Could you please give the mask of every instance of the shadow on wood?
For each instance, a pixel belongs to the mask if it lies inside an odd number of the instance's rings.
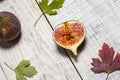
[[[74,59],[76,60],[74,61],[79,61],[77,59],[82,51],[84,50],[86,43],[86,38],[81,45],[80,44],[77,50],[77,54],[78,52],[77,56],[74,56],[73,52],[69,50],[66,50],[66,51],[69,55],[71,57]]]
[[[0,42],[0,47],[6,49],[10,48],[14,46],[19,42],[21,37],[21,32],[18,37],[13,40],[6,42]]]
[[[85,49],[86,42],[86,38],[80,46],[79,46],[77,50],[78,54],[77,56],[74,56],[73,52],[67,49],[61,47],[57,45],[57,48],[59,52],[60,53],[64,56],[67,56],[67,54],[71,57],[75,59],[76,62],[77,60],[77,58],[80,54],[82,50],[83,52],[84,47]]]
[[[0,0],[0,2],[1,2],[5,0]]]
[[[78,54],[79,55],[75,56],[75,60],[77,61],[77,59],[82,51],[83,51],[86,45],[86,39],[85,39],[82,44],[78,47],[77,52],[78,50]]]
[[[61,47],[57,45],[57,49],[61,55],[66,56],[67,58],[67,54],[65,50],[67,49]]]

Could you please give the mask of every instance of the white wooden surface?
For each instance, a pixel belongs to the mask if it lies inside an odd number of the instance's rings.
[[[39,8],[34,0],[6,0],[1,2],[0,3],[0,11],[5,11],[3,10],[9,11],[15,14],[19,19],[21,23],[22,31],[21,37],[19,41],[19,42],[14,45],[12,43],[7,44],[8,48],[3,48],[1,45],[0,50],[0,66],[1,64],[0,71],[0,80],[16,80],[14,72],[9,69],[4,63],[5,62],[13,68],[15,68],[20,61],[24,59],[26,59],[31,60],[31,64],[37,68],[38,74],[32,78],[27,80],[81,80],[79,76],[73,66],[70,60],[66,54],[65,54],[63,49],[58,47],[57,47],[52,38],[52,30],[45,18],[43,15],[36,27],[33,26],[38,17],[41,15],[41,12]],[[11,47],[8,46],[12,45],[11,46]]]
[[[94,57],[98,57],[98,51],[101,47],[104,42],[105,42],[114,47],[116,52],[120,52],[120,15],[120,0],[65,0],[65,2],[63,6],[59,12],[56,16],[52,16],[46,15],[52,26],[54,27],[58,24],[63,22],[67,20],[78,20],[82,22],[86,27],[87,33],[85,42],[80,46],[78,50],[79,54],[77,57],[75,57],[71,56],[71,51],[70,53],[68,50],[68,53],[71,57],[76,67],[83,79],[84,80],[105,80],[106,74],[104,73],[99,74],[95,74],[90,70],[92,66],[91,65],[92,60],[90,60]],[[109,78],[109,80],[119,80],[120,78],[120,71],[118,71],[113,73],[112,73]]]
[[[37,68],[38,74],[32,78],[27,80],[83,80],[105,80],[106,74],[104,73],[99,74],[95,74],[89,69],[93,66],[91,66],[91,59],[94,57],[98,57],[98,51],[101,47],[103,43],[104,42],[105,42],[114,47],[116,52],[120,52],[120,4],[120,0],[65,0],[63,7],[59,10],[57,15],[53,16],[46,15],[46,16],[43,15],[36,26],[34,28],[34,24],[38,17],[42,14],[35,0],[2,0],[4,1],[0,1],[0,11],[9,11],[15,14],[19,19],[21,23],[22,31],[21,37],[20,38],[16,44],[15,43],[11,43],[3,44],[0,46],[0,80],[16,80],[14,72],[9,69],[4,63],[5,62],[13,68],[15,68],[20,61],[24,59],[28,59],[31,60],[31,64]],[[64,51],[64,49],[56,45],[52,38],[52,26],[53,28],[58,24],[68,20],[74,20],[72,19],[81,21],[86,27],[87,33],[86,38],[84,42],[78,49],[79,56],[75,57],[74,57],[70,51],[66,50],[67,52]],[[116,71],[109,76],[109,80],[119,80],[120,78],[120,71]],[[2,47],[2,45],[6,45],[6,47]],[[48,20],[49,22],[46,21]]]

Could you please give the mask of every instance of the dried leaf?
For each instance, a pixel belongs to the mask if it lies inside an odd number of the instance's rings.
[[[90,69],[95,73],[98,73],[105,72],[109,74],[110,73],[120,69],[120,54],[118,53],[115,55],[114,49],[111,47],[109,47],[109,45],[105,43],[104,43],[101,50],[99,50],[99,55],[100,59],[98,58],[92,58],[93,62],[94,63],[91,63],[93,67],[93,68]]]

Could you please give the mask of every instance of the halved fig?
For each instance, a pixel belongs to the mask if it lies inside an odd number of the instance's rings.
[[[76,20],[70,20],[72,21],[68,21],[58,25],[54,30],[53,33],[53,37],[56,43],[60,46],[66,49],[72,50],[71,51],[75,54],[73,55],[77,55],[77,50],[78,46],[82,43],[85,38],[86,33],[85,26],[80,22]]]

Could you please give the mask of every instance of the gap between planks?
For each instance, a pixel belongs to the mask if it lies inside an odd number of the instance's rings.
[[[65,48],[64,51],[68,57],[72,64],[77,73],[81,79],[82,80],[83,80],[83,79],[78,70],[71,58]],[[42,13],[41,15],[43,15],[47,21],[50,26],[53,31],[54,29],[51,24],[47,17],[43,12],[40,6],[39,7],[39,2],[38,4],[37,0],[34,1],[37,3],[37,4]]]
[[[8,80],[7,76],[2,66],[1,67],[1,63],[0,62],[0,67],[2,70],[6,80]]]

